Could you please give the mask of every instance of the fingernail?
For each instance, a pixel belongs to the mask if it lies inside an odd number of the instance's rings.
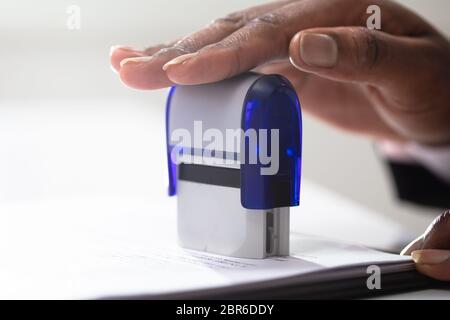
[[[114,51],[118,49],[130,51],[140,51],[140,49],[129,46],[117,45],[115,45],[110,47],[110,51],[109,52],[110,56],[112,55]]]
[[[300,44],[300,55],[303,61],[308,65],[314,67],[322,67],[329,68],[335,66],[337,62],[338,54],[338,49],[336,41],[330,36],[325,34],[305,33],[301,35]]]
[[[198,54],[200,52],[195,52],[193,53],[185,54],[177,57],[171,60],[165,64],[163,65],[162,69],[165,71],[171,66],[185,63],[185,62]]]
[[[122,67],[126,64],[130,63],[134,63],[139,64],[137,63],[142,63],[150,61],[153,57],[151,56],[146,56],[142,57],[138,57],[130,58],[125,59],[120,62],[120,66]]]
[[[413,252],[412,251],[411,256],[414,262],[420,264],[426,264],[433,265],[442,263],[447,260],[450,259],[450,251],[448,250],[418,250]]]

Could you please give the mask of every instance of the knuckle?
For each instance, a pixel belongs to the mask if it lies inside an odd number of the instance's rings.
[[[172,48],[173,47],[169,47],[167,48],[163,48],[154,53],[154,57],[162,56],[168,54]]]
[[[248,13],[239,11],[240,12],[235,12],[227,15],[226,17],[216,19],[211,22],[211,25],[216,26],[230,26],[235,28],[239,28],[243,26],[248,22],[249,18],[248,17]]]
[[[447,209],[432,222],[425,232],[425,241],[427,241],[432,237],[436,235],[443,234],[450,235],[450,209]]]
[[[174,45],[174,46],[166,48],[163,48],[155,53],[153,56],[156,57],[165,56],[170,55],[168,56],[177,55],[182,55],[190,52],[183,47],[181,46]]]
[[[284,19],[284,15],[274,12],[270,12],[272,13],[267,13],[257,17],[251,20],[249,23],[250,24],[258,26],[269,27],[276,27],[280,25]]]
[[[228,36],[219,42],[218,42],[207,47],[210,48],[233,48],[233,49],[241,51],[241,50],[245,43],[247,43],[250,39],[251,41],[251,35],[249,30],[245,28],[243,28]]]
[[[192,53],[190,52],[194,51],[197,45],[197,41],[193,38],[191,36],[187,36],[176,43],[172,46],[172,50],[178,53],[183,54]]]
[[[439,216],[434,220],[432,224],[433,228],[441,227],[442,226],[446,226],[449,232],[450,232],[450,209],[447,209]]]
[[[377,34],[377,30],[371,30],[367,28],[362,27],[357,29],[353,32],[352,37],[353,43],[356,49],[355,52],[355,57],[356,63],[358,67],[366,68],[370,70],[377,66],[380,62],[381,56],[382,44]]]
[[[290,42],[290,38],[287,33],[283,26],[283,22],[287,20],[285,14],[277,12],[272,12],[260,16],[256,18],[251,20],[247,25],[247,30],[249,30],[249,33],[254,33],[261,34],[264,39],[269,40],[273,42],[274,47],[281,48],[286,48]]]
[[[191,36],[187,36],[169,46],[161,48],[161,49],[154,54],[154,56],[178,55],[182,55],[190,53],[194,51],[196,51],[196,49],[198,45],[198,40],[194,39],[196,38]]]

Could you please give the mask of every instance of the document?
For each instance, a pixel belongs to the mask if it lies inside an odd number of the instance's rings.
[[[253,288],[258,292],[297,282],[296,290],[314,285],[335,283],[343,279],[348,283],[358,278],[358,286],[366,286],[366,279],[372,274],[366,269],[372,265],[391,272],[412,271],[413,265],[410,258],[369,249],[362,246],[339,242],[321,237],[291,232],[291,256],[262,259],[244,259],[227,257],[184,249],[177,246],[176,227],[175,199],[162,200],[158,204],[127,200],[123,204],[106,200],[100,203],[96,200],[90,203],[86,199],[81,202],[59,202],[3,207],[0,224],[0,284],[0,298],[43,299],[84,299],[141,297],[146,298],[175,297],[213,297],[210,295],[234,294],[233,290],[247,290]],[[257,297],[254,292],[248,297]]]

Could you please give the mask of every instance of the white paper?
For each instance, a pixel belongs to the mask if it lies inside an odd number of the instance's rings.
[[[226,286],[308,273],[334,267],[371,262],[408,261],[409,258],[379,252],[359,246],[339,243],[321,238],[293,233],[291,237],[291,257],[262,259],[238,259],[186,250],[178,247],[176,241],[175,199],[162,198],[159,203],[130,198],[76,201],[68,200],[21,205],[3,206],[0,224],[1,237],[0,284],[0,298],[95,298],[147,294],[157,294]]]

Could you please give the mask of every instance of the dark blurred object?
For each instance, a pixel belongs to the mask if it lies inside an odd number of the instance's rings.
[[[422,205],[443,208],[450,207],[450,185],[422,166],[413,164],[406,164],[392,161],[388,161],[388,165],[392,173],[393,179],[396,186],[398,199]]]

